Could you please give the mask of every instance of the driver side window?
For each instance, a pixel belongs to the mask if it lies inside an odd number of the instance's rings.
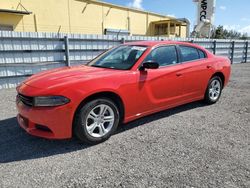
[[[153,61],[158,63],[160,67],[162,66],[166,66],[176,64],[178,63],[178,61],[176,47],[174,46],[163,46],[155,49],[146,57],[145,62],[149,61]]]

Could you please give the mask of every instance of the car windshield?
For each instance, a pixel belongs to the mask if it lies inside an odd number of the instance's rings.
[[[86,65],[90,66],[97,67],[114,69],[123,70],[129,70],[133,66],[146,50],[147,48],[148,47],[144,46],[124,45],[117,47],[110,50],[104,53],[93,60]]]

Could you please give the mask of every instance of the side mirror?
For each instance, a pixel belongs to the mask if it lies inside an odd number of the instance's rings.
[[[158,69],[159,68],[159,64],[157,62],[151,61],[146,61],[148,62],[144,62],[139,69],[140,71],[144,71],[146,69]]]

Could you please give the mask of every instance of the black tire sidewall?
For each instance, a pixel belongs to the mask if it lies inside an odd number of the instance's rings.
[[[223,88],[221,87],[223,87],[221,78],[218,76],[213,76],[215,77],[211,78],[208,84],[205,95],[205,102],[209,104],[213,104],[217,102],[220,98],[222,91]],[[220,84],[220,92],[219,96],[216,100],[212,100],[209,95],[209,89],[211,84],[214,80],[218,80]]]
[[[101,99],[96,99],[87,103],[84,105],[83,106],[78,113],[77,117],[78,116],[75,127],[75,135],[82,141],[92,144],[96,144],[104,141],[108,139],[116,130],[119,124],[120,114],[119,116],[119,111],[117,107],[114,102],[109,99],[105,98],[99,98]],[[87,116],[92,109],[100,104],[104,104],[109,106],[113,110],[115,118],[113,126],[109,133],[108,133],[102,137],[98,138],[93,137],[87,132],[86,121]]]

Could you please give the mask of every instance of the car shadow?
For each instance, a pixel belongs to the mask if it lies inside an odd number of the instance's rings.
[[[31,136],[29,135],[23,130],[18,126],[17,121],[15,117],[11,118],[0,121],[0,163],[5,163],[23,160],[35,159],[45,157],[81,150],[91,147],[92,146],[78,141],[78,140],[74,138],[69,140],[48,140]],[[192,109],[202,107],[206,105],[201,102],[196,102],[188,104],[168,110],[167,110],[136,120],[125,125],[119,127],[116,134],[129,130],[147,123],[149,123],[159,119],[168,117],[175,114]]]

